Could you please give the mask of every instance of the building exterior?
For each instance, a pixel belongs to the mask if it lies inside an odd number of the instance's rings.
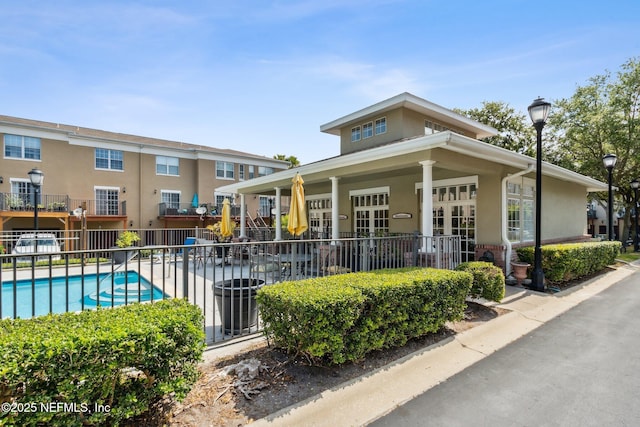
[[[286,162],[238,151],[117,133],[93,129],[6,116],[0,116],[0,132],[3,142],[3,155],[0,159],[0,231],[33,230],[35,202],[28,174],[34,167],[45,173],[38,204],[39,230],[72,230],[80,228],[80,221],[86,219],[87,229],[172,228],[204,226],[213,222],[219,214],[223,199],[228,196],[235,206],[234,194],[215,192],[215,188],[225,184],[238,183],[285,169],[290,165]],[[268,215],[267,198],[257,196],[246,199],[244,210],[254,215]],[[69,215],[75,209],[80,209],[84,215]]]
[[[344,232],[359,235],[370,233],[407,233],[418,232],[425,236],[444,235],[460,235],[462,239],[462,260],[478,259],[485,251],[491,251],[497,263],[509,270],[507,260],[513,258],[513,246],[533,245],[535,217],[535,159],[482,142],[482,138],[496,134],[496,130],[411,94],[404,93],[322,125],[320,131],[338,136],[341,149],[338,156],[252,180],[218,187],[217,191],[239,194],[242,199],[245,194],[275,194],[278,212],[281,197],[289,195],[292,177],[299,172],[304,179],[309,222],[309,235],[336,239]],[[607,184],[548,163],[543,163],[542,196],[542,242],[575,241],[587,239],[586,196],[590,191],[607,191]],[[423,247],[425,253],[431,248]]]

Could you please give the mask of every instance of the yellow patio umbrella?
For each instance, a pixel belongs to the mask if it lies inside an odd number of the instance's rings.
[[[297,173],[292,180],[293,184],[291,190],[291,198],[289,214],[288,227],[287,225],[288,230],[291,234],[296,236],[300,235],[307,230],[308,226],[305,203],[305,197],[304,193],[303,180],[299,173]]]
[[[233,230],[231,222],[231,216],[229,200],[225,198],[223,202],[222,213],[220,228],[220,232],[223,237],[227,237],[233,235]]]

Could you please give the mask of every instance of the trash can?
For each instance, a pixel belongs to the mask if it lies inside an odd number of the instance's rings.
[[[258,289],[264,285],[264,280],[245,278],[237,278],[214,283],[214,293],[218,310],[221,316],[224,330],[225,333],[240,333],[243,331],[248,332],[250,328],[257,325],[258,310],[255,297]]]

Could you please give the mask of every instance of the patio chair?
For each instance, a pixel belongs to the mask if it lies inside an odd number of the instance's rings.
[[[266,284],[270,284],[280,282],[282,278],[282,271],[283,267],[278,256],[276,255],[261,252],[250,257],[250,272],[251,278],[255,279],[264,280]]]

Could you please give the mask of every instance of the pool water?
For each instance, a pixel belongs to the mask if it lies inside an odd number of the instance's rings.
[[[14,317],[14,288],[17,317],[26,318],[32,317],[32,301],[35,300],[35,316],[49,314],[51,300],[51,312],[56,313],[79,311],[83,309],[93,309],[98,306],[111,307],[141,301],[159,300],[168,297],[162,291],[136,272],[128,272],[104,273],[99,275],[91,274],[80,276],[68,276],[49,278],[40,278],[35,280],[35,296],[32,291],[34,287],[31,279],[20,280],[16,281],[15,289],[13,282],[2,282],[0,318]]]

